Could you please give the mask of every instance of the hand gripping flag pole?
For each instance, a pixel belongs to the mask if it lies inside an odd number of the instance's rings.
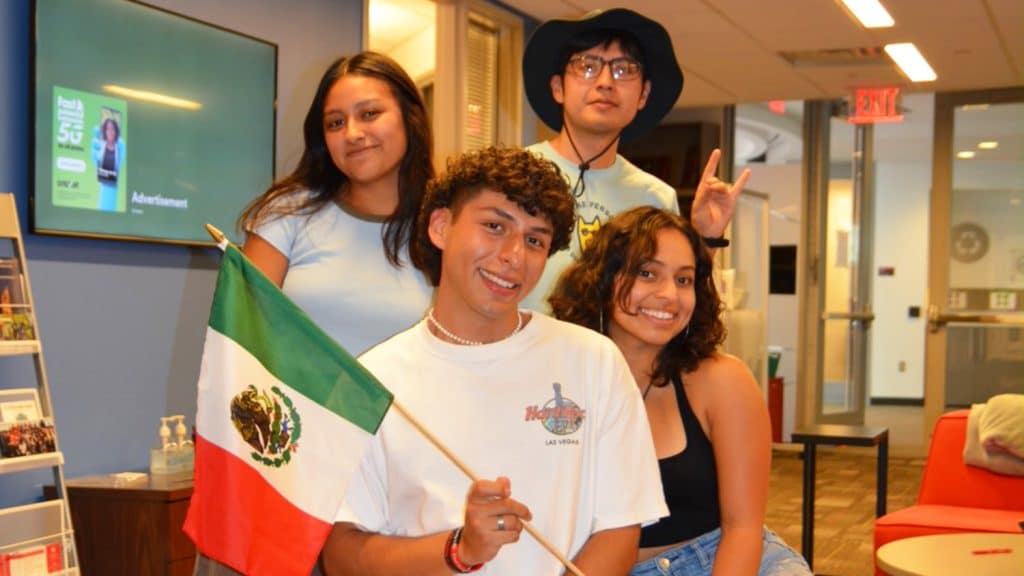
[[[400,413],[415,428],[440,451],[461,471],[473,482],[479,481],[479,477],[472,469],[427,429],[408,411],[396,399],[390,398],[390,406]],[[541,534],[528,522],[520,518],[523,527],[532,537],[565,566],[568,571],[575,576],[584,576],[578,567]],[[206,229],[222,251],[228,250],[229,242],[225,235],[215,227],[210,224],[206,224]]]

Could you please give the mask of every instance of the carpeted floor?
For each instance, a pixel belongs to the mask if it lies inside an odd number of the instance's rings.
[[[817,454],[814,559],[814,573],[835,576],[868,576],[873,574],[873,525],[875,510],[876,455],[873,449],[849,447],[819,447]],[[766,524],[795,549],[800,550],[802,497],[802,455],[798,447],[796,451],[778,449],[774,450]],[[887,510],[891,511],[907,507],[915,502],[924,465],[924,459],[889,457]]]

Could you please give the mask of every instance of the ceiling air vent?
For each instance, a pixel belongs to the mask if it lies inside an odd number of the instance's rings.
[[[778,52],[780,56],[796,67],[827,66],[856,66],[889,64],[889,61],[882,47],[860,47],[852,48]]]

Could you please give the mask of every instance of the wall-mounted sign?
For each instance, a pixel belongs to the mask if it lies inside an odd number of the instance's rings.
[[[900,97],[900,89],[895,87],[886,88],[859,88],[855,90],[850,107],[850,114],[847,119],[849,123],[887,123],[902,122],[903,118],[899,105]]]
[[[985,228],[978,224],[971,222],[962,222],[953,226],[950,231],[950,240],[951,256],[954,260],[965,263],[972,263],[982,259],[987,254],[990,244],[989,236]]]

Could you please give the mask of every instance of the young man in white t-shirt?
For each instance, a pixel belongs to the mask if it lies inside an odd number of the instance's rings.
[[[574,212],[565,181],[551,163],[520,149],[487,149],[461,156],[427,192],[411,248],[413,262],[437,286],[435,304],[422,322],[368,351],[360,360],[395,394],[395,398],[483,479],[473,483],[396,410],[389,411],[364,460],[322,555],[328,573],[365,575],[411,573],[427,575],[480,570],[483,575],[561,575],[565,567],[529,535],[520,535],[525,520],[587,575],[626,574],[635,560],[640,526],[667,514],[643,403],[622,355],[611,341],[594,332],[517,307],[539,278],[549,255],[567,246]]]
[[[532,35],[524,52],[522,67],[526,94],[535,113],[558,134],[549,141],[537,143],[527,148],[555,162],[569,181],[578,208],[570,249],[553,256],[536,288],[523,303],[528,308],[548,310],[547,299],[562,271],[576,260],[600,225],[616,214],[638,206],[653,206],[680,214],[675,188],[642,170],[617,153],[620,143],[633,140],[652,130],[675,105],[682,91],[683,78],[669,33],[658,23],[630,9],[594,10],[579,19],[553,19],[542,24]],[[750,174],[746,170],[733,186],[715,177],[720,152],[713,151],[699,182],[690,215],[693,224],[712,248],[728,245],[722,237],[731,218],[738,195]]]

